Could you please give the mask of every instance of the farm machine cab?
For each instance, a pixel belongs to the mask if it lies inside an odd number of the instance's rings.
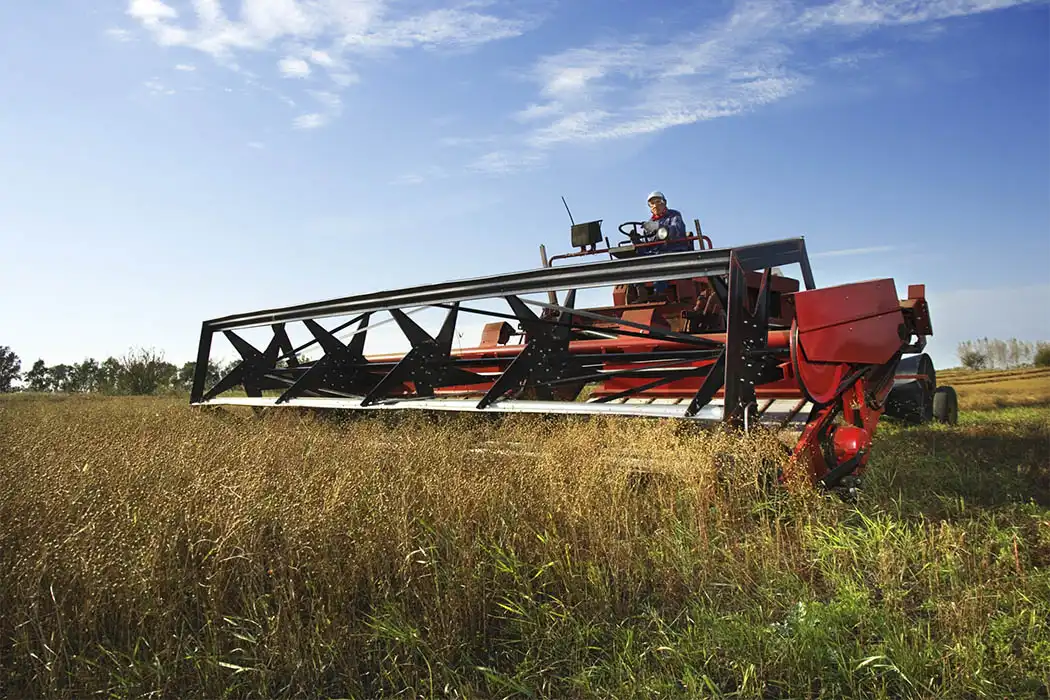
[[[372,410],[428,410],[636,416],[714,423],[749,430],[760,424],[795,432],[791,460],[813,483],[832,489],[850,488],[865,470],[878,421],[884,414],[912,422],[955,419],[954,392],[937,386],[931,360],[922,352],[932,328],[923,285],[910,285],[900,300],[893,279],[876,279],[823,288],[815,286],[804,239],[795,238],[717,249],[699,227],[685,239],[692,250],[650,255],[668,236],[649,222],[627,222],[618,228],[626,239],[612,246],[601,233],[601,220],[571,225],[572,251],[549,257],[540,246],[542,267],[500,275],[409,287],[223,317],[203,322],[191,400],[194,405],[230,404]],[[204,382],[214,334],[221,332],[241,356],[240,362],[210,388]],[[411,347],[402,353],[364,354],[365,335],[379,324],[393,322]],[[488,317],[477,346],[452,347],[462,314]],[[610,304],[577,309],[577,289],[612,288]],[[438,329],[427,331],[408,316],[422,309],[439,309],[443,319]],[[262,350],[245,340],[237,331],[266,326],[271,334]],[[301,324],[310,339],[296,347],[289,338],[289,324]],[[321,350],[320,358],[300,363],[300,351]],[[785,276],[779,270],[797,264],[801,279]],[[348,318],[329,329],[321,319]],[[496,301],[496,310],[478,304]]]
[[[612,307],[602,307],[601,311],[626,312],[627,317],[648,323],[654,323],[681,333],[712,333],[725,332],[727,325],[726,308],[721,304],[726,280],[719,276],[670,280],[660,284],[654,281],[615,285],[612,290]],[[659,249],[668,238],[668,231],[654,222],[625,222],[617,228],[627,239],[612,245],[600,233],[600,220],[572,226],[572,242],[577,251],[554,256],[547,260],[545,247],[541,246],[541,262],[548,268],[558,261],[607,254],[613,259],[629,259],[644,255],[661,254]],[[783,325],[790,317],[791,295],[799,290],[799,281],[783,276],[779,268],[773,267],[768,280],[768,308],[773,325]],[[713,250],[712,240],[702,232],[699,220],[693,220],[697,231],[680,240],[695,250]],[[749,270],[744,272],[749,303],[756,304],[763,280],[762,273]],[[802,275],[812,279],[807,260]],[[604,240],[605,248],[596,247]]]

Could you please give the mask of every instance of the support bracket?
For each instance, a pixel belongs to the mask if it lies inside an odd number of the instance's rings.
[[[585,374],[583,368],[572,359],[568,349],[572,331],[573,320],[571,311],[575,304],[576,290],[572,289],[567,294],[562,309],[555,313],[556,323],[545,323],[518,296],[512,295],[504,297],[519,321],[527,337],[526,346],[494,383],[477,405],[477,409],[483,409],[512,391],[523,392],[530,389],[536,392],[539,399],[551,399],[554,393],[544,384]]]
[[[242,385],[246,394],[251,397],[261,397],[263,388],[268,388],[266,380],[267,374],[275,369],[281,351],[290,352],[292,347],[283,323],[276,323],[271,325],[274,335],[265,350],[261,352],[250,343],[231,330],[223,330],[224,334],[241,357],[240,361],[204,395],[204,400],[208,400],[238,385]]]
[[[390,313],[412,346],[411,350],[369,391],[362,401],[362,406],[372,405],[390,395],[392,391],[408,382],[413,383],[416,397],[433,397],[435,388],[453,385],[468,385],[485,383],[484,377],[452,365],[451,352],[459,304],[452,304],[437,336],[433,337],[399,309],[391,309]]]
[[[280,404],[307,393],[322,393],[326,390],[336,393],[364,393],[374,385],[374,377],[368,369],[368,362],[364,356],[364,346],[370,314],[365,312],[360,318],[360,323],[349,344],[345,344],[315,321],[307,319],[304,324],[324,351],[324,355],[309,367],[275,402]]]

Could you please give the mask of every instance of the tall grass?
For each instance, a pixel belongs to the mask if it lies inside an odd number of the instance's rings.
[[[0,401],[0,691],[11,697],[543,697],[574,698],[1031,697],[1050,688],[1050,579],[1049,410],[967,416],[957,429],[884,430],[862,502],[851,506],[801,487],[768,488],[766,478],[783,460],[783,449],[772,436],[713,435],[648,421],[429,418],[329,420],[288,412],[257,419],[248,412],[196,412],[175,401],[126,399]]]

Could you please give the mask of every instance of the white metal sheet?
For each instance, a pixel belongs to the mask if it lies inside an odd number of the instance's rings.
[[[232,405],[266,407],[295,407],[355,410],[435,410],[484,413],[488,412],[581,415],[613,415],[658,418],[673,418],[704,422],[717,422],[722,420],[722,403],[713,401],[693,416],[686,418],[685,413],[688,403],[669,404],[647,403],[613,403],[506,400],[496,402],[483,409],[477,409],[477,399],[446,398],[423,398],[389,399],[364,407],[359,398],[298,397],[277,405],[275,397],[220,397],[194,405]],[[785,419],[797,402],[793,400],[778,400],[763,414],[761,422],[776,422]],[[794,421],[805,421],[804,410],[794,417]]]

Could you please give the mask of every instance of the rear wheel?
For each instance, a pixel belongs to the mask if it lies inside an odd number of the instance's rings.
[[[947,386],[943,386],[936,389],[933,396],[932,408],[933,418],[938,422],[954,425],[958,423],[958,402],[956,393],[953,387]]]
[[[922,425],[934,419],[933,406],[934,387],[936,387],[936,375],[932,361],[927,354],[922,354],[900,360],[895,372],[894,383],[886,400],[885,415],[913,425]]]

